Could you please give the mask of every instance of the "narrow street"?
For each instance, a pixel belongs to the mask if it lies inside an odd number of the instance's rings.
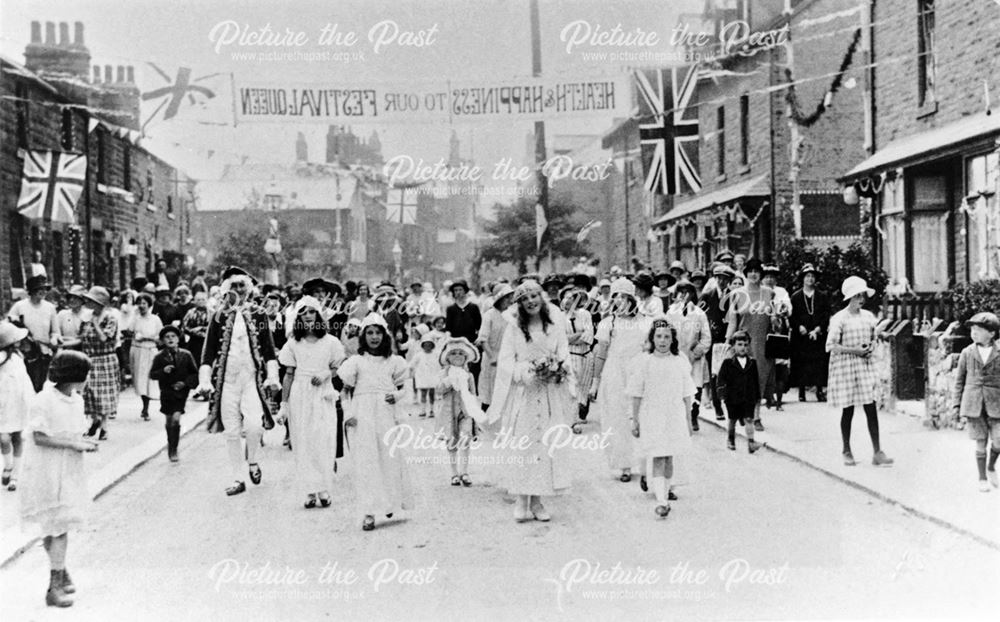
[[[489,482],[497,477],[489,444],[473,454],[473,488],[451,488],[442,452],[427,450],[409,452],[417,508],[364,533],[352,509],[353,491],[350,472],[343,463],[331,508],[306,510],[291,478],[292,454],[281,446],[278,432],[268,433],[262,461],[263,483],[232,499],[223,494],[228,472],[222,439],[198,429],[182,441],[182,462],[172,466],[161,454],[95,502],[87,532],[71,538],[67,563],[78,585],[73,620],[225,620],[382,619],[672,619],[837,618],[989,616],[995,585],[984,578],[998,575],[1000,558],[995,550],[911,515],[773,453],[729,452],[720,431],[703,427],[688,465],[691,484],[680,487],[669,518],[659,521],[653,513],[654,502],[633,484],[622,484],[605,469],[600,451],[574,451],[575,486],[570,494],[547,502],[553,522],[514,524],[510,500]],[[66,619],[64,613],[43,605],[49,563],[38,545],[0,572],[0,594],[8,620]],[[428,432],[432,423],[414,418],[409,422]]]

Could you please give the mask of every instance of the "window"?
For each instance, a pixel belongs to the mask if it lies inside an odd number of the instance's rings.
[[[74,144],[73,129],[73,113],[71,108],[63,108],[62,111],[61,134],[61,146],[64,151],[73,151]]]
[[[168,194],[167,199],[167,218],[174,219],[175,217],[173,209],[173,196]]]
[[[25,149],[29,148],[30,105],[28,88],[22,83],[18,83],[15,89],[15,97],[17,97],[17,128],[18,146]]]
[[[97,180],[99,184],[107,184],[106,143],[105,133],[99,129],[96,130],[97,146],[97,161],[96,166]]]
[[[918,0],[918,102],[921,107],[935,104],[936,67],[935,46],[935,0]]]
[[[131,181],[132,165],[132,151],[131,146],[127,143],[125,143],[123,153],[123,173],[122,188],[126,191],[131,191],[132,187]]]
[[[742,166],[749,166],[749,95],[745,94],[740,97],[740,161]]]
[[[997,258],[998,243],[995,236],[991,242],[991,223],[995,228],[995,222],[1000,211],[1000,201],[997,191],[1000,180],[1000,156],[995,152],[969,158],[966,163],[965,193],[968,212],[963,214],[967,238],[968,280],[991,279],[1000,277],[1000,265]]]
[[[913,277],[912,286],[916,292],[933,292],[944,291],[948,286],[948,207],[946,178],[941,176],[914,177],[913,184],[913,201],[910,207]]]
[[[721,176],[725,174],[725,107],[720,105],[717,109],[716,138],[717,162],[717,174]]]

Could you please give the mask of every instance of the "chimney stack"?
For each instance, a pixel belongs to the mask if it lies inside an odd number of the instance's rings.
[[[42,43],[41,28],[41,23],[38,21],[31,21],[31,43]]]
[[[55,23],[51,22],[45,22],[45,43],[49,45],[56,45],[56,36]]]
[[[118,65],[117,68],[117,83],[125,83],[125,67]]]
[[[32,71],[49,78],[70,75],[84,81],[89,79],[91,72],[91,61],[89,52],[83,44],[83,26],[81,22],[76,22],[76,41],[71,41],[69,22],[59,22],[59,40],[57,41],[56,22],[45,22],[45,36],[43,42],[41,21],[31,21],[31,39],[24,51],[25,66]]]
[[[97,84],[101,82],[101,67],[98,65],[93,65],[93,76],[92,83]]]
[[[59,41],[59,45],[64,47],[69,46],[70,42],[69,33],[69,24],[66,22],[59,22],[59,33],[60,37]]]
[[[113,67],[110,65],[105,65],[105,83],[114,83],[114,78]]]
[[[127,66],[127,77],[126,81],[130,84],[135,84],[134,73],[134,67],[130,65],[131,66]]]
[[[74,44],[81,47],[84,46],[84,26],[82,22],[78,21],[74,23],[75,33]]]

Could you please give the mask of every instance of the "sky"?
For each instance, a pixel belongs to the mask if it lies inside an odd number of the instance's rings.
[[[197,179],[216,179],[224,165],[243,161],[285,163],[294,161],[296,133],[305,133],[313,162],[324,159],[326,125],[301,122],[233,124],[231,83],[296,84],[330,83],[368,85],[438,85],[449,80],[483,82],[531,76],[529,0],[384,0],[239,2],[231,0],[4,0],[0,6],[0,53],[21,63],[30,35],[30,21],[82,21],[93,64],[135,65],[140,89],[146,91],[167,85],[149,62],[173,77],[179,67],[190,67],[192,78],[221,74],[203,83],[216,90],[216,98],[183,107],[174,119],[153,118],[146,127],[146,145]],[[622,76],[632,67],[674,64],[670,32],[682,12],[697,12],[704,0],[540,0],[542,74],[545,78]],[[473,159],[486,170],[508,157],[517,165],[528,165],[526,140],[534,125],[529,121],[447,123],[415,119],[411,122],[353,125],[353,132],[365,137],[378,130],[386,159],[400,154],[430,163],[447,156],[452,129],[461,141],[461,156]],[[557,134],[600,134],[613,126],[613,114],[585,118],[550,118],[545,122],[550,151]],[[224,42],[230,33],[267,27],[305,45],[255,46]],[[616,27],[635,37],[628,46],[590,45],[591,38],[566,49],[570,39],[609,32]],[[250,60],[246,53],[293,51],[315,55],[327,53],[327,60]],[[631,62],[592,55],[622,51],[646,54]],[[318,40],[324,26],[341,37],[336,44],[321,45]],[[143,121],[150,116],[158,101],[143,103]],[[351,46],[344,42],[352,33],[358,40]],[[386,40],[377,50],[372,37]]]

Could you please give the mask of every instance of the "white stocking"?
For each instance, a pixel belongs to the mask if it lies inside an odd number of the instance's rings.
[[[234,438],[227,438],[227,447],[231,469],[234,481],[244,481],[245,473],[244,475],[245,463],[243,449],[241,445],[241,440],[238,436]]]
[[[665,477],[657,475],[650,478],[650,483],[657,501],[658,505],[666,505],[668,501],[667,494],[667,480]]]

